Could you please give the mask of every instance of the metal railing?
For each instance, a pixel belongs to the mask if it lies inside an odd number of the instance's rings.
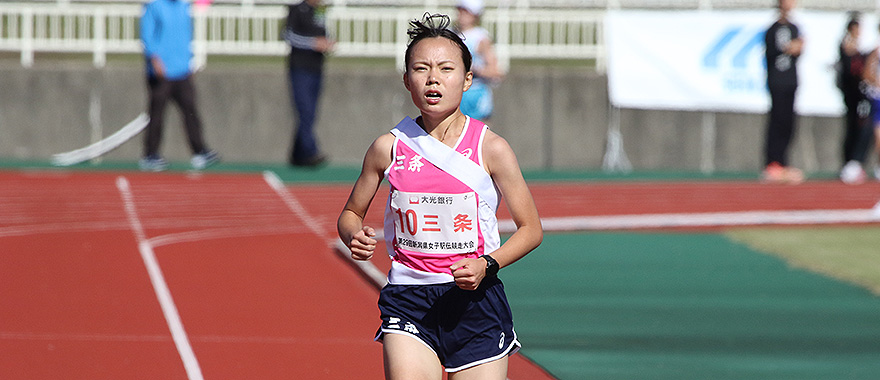
[[[142,10],[140,5],[100,5],[71,4],[62,6],[51,4],[16,3],[0,5],[0,51],[20,52],[22,65],[28,67],[33,64],[36,52],[66,52],[91,53],[95,67],[105,66],[107,54],[140,52],[142,48],[139,38],[139,20]],[[604,71],[605,57],[603,42],[603,11],[587,10],[545,10],[488,9],[481,20],[494,38],[500,61],[505,68],[512,58],[574,59],[593,60],[598,71]],[[194,8],[194,49],[196,64],[203,65],[210,54],[237,55],[262,55],[275,56],[288,54],[288,46],[279,38],[287,16],[286,7],[269,5],[248,7],[216,4],[205,8]],[[394,57],[401,68],[409,20],[420,17],[425,11],[420,8],[346,7],[328,7],[327,28],[337,41],[335,55],[349,57]],[[439,10],[452,13],[453,8]]]
[[[27,67],[32,66],[35,52],[64,52],[93,53],[95,66],[104,66],[107,52],[120,53],[140,52],[141,45],[138,39],[138,20],[141,10],[136,6],[91,7],[81,6],[67,6],[63,7],[27,4],[1,4],[0,9],[0,51],[19,51],[21,55],[21,64]]]
[[[629,9],[764,9],[773,7],[777,0],[484,0],[487,8],[533,9],[539,8],[614,9],[622,8]],[[331,6],[346,6],[421,7],[428,9],[454,6],[458,0],[323,0],[324,4]],[[799,8],[847,11],[851,10],[880,12],[880,0],[798,0]],[[282,5],[292,3],[300,0],[209,0],[214,4],[233,4],[247,7],[258,5]],[[142,3],[147,0],[30,0],[30,2],[53,3],[64,5],[75,3]],[[23,2],[29,0],[18,0]]]

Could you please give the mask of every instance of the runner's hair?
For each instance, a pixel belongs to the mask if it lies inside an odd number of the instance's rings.
[[[471,71],[472,57],[467,47],[460,36],[449,28],[450,23],[450,19],[448,15],[440,14],[431,14],[426,12],[423,16],[421,20],[410,20],[410,27],[406,33],[411,37],[406,49],[405,60],[406,70],[409,70],[410,59],[413,48],[420,41],[426,38],[446,38],[455,43],[461,51],[466,73]]]

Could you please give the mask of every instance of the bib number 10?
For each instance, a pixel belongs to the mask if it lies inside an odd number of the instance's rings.
[[[471,252],[478,245],[478,218],[477,201],[473,193],[453,194],[410,193],[394,191],[390,199],[391,212],[390,216],[394,221],[396,244],[405,249],[426,253],[454,253]]]
[[[408,209],[405,213],[398,209],[394,209],[395,212],[399,218],[401,233],[407,233],[407,232],[411,235],[416,235],[418,227],[418,216],[416,212],[412,209]]]
[[[412,236],[416,235],[420,228],[419,221],[419,214],[413,209],[401,210],[403,209],[393,209],[399,220],[400,232],[407,233]],[[439,226],[439,215],[424,214],[422,224],[421,230],[425,232],[439,232],[442,230]]]

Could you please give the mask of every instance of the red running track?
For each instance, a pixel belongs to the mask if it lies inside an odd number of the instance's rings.
[[[549,217],[681,213],[731,212],[740,211],[818,210],[835,209],[871,209],[880,199],[880,180],[854,186],[846,185],[838,181],[809,181],[799,185],[775,185],[744,181],[690,182],[614,182],[592,183],[532,183],[530,187],[542,218]]]
[[[303,186],[275,189],[260,176],[156,174],[72,173],[47,171],[0,173],[0,292],[4,301],[0,313],[0,371],[4,379],[244,379],[382,379],[381,346],[370,339],[378,326],[377,293],[352,266],[332,252],[336,217],[348,193],[347,186]],[[520,355],[511,360],[510,380],[553,378]],[[152,259],[160,274],[148,271]]]
[[[167,287],[199,371],[207,379],[276,378],[340,379],[382,379],[381,346],[370,339],[377,326],[376,292],[351,265],[331,252],[336,218],[350,186],[298,185],[279,192],[259,176],[110,173],[77,173],[45,171],[0,173],[0,338],[0,374],[11,379],[105,379],[114,378],[187,379],[185,350],[179,350],[146,265],[151,252],[144,253],[126,205],[130,205]],[[850,187],[830,180],[793,186],[777,186],[746,182],[639,183],[535,183],[530,185],[542,217],[770,210],[868,209],[880,201],[880,182]],[[513,356],[510,375],[511,380],[552,378],[520,355]],[[366,222],[380,227],[384,197],[378,195]],[[122,175],[131,193],[128,204],[117,182]],[[380,254],[372,261],[385,272],[388,258]]]

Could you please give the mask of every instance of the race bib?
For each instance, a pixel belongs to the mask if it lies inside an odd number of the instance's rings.
[[[394,190],[391,195],[391,210],[394,218],[395,232],[395,244],[403,249],[421,253],[432,253],[455,254],[473,252],[477,250],[478,238],[478,203],[474,192],[457,194],[413,193]]]

